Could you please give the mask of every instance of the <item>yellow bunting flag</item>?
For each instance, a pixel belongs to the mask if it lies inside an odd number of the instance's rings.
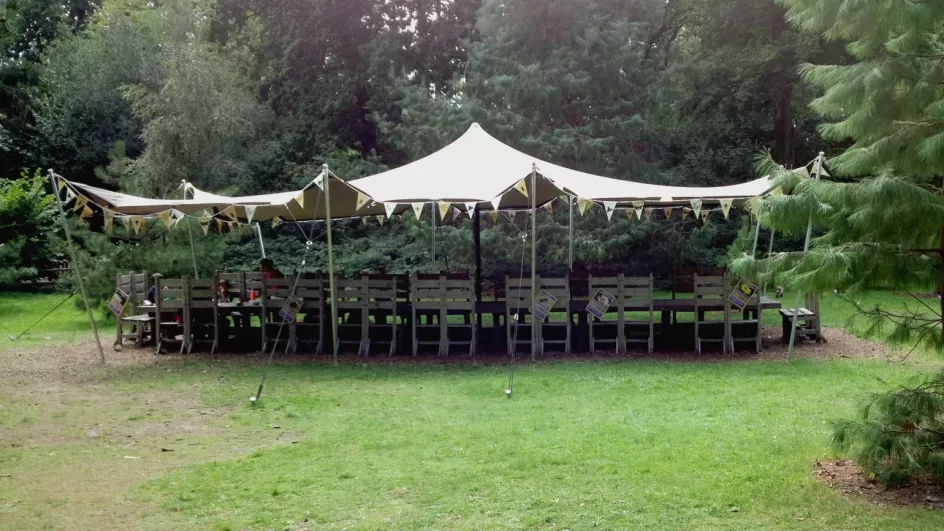
[[[654,209],[652,208],[644,208],[643,213],[643,218],[648,220],[651,216]]]
[[[701,218],[701,212],[703,200],[701,199],[692,199],[691,201],[692,209],[696,218]]]
[[[73,207],[73,212],[77,212],[88,204],[88,200],[85,196],[79,195],[77,197],[75,205]]]
[[[87,206],[88,205],[84,206],[80,215],[80,218],[84,219],[89,217],[93,215],[93,211]]]
[[[551,215],[553,215],[553,200],[548,202],[542,207]]]
[[[304,190],[297,195],[294,199],[298,205],[302,208],[304,208]]]
[[[731,206],[733,202],[733,199],[720,199],[721,210],[722,210],[725,219],[728,219]]]
[[[235,207],[231,205],[222,210],[220,214],[229,218],[233,221],[237,221],[238,219],[236,212]]]
[[[747,205],[748,209],[755,217],[759,217],[762,210],[763,205],[763,201],[761,197],[752,197],[747,200]]]
[[[608,221],[611,220],[614,211],[617,203],[614,201],[605,201],[603,203]]]
[[[123,216],[120,218],[126,232],[130,232],[131,228],[131,219],[127,216]]]
[[[397,203],[384,203],[385,212],[388,219],[394,214],[395,210],[398,206]]]
[[[672,214],[673,208],[674,207],[664,207],[663,210],[666,219],[670,219]]]
[[[375,216],[380,225],[384,225],[386,218],[384,215],[379,215]]]
[[[104,227],[107,233],[111,233],[113,228],[114,212],[108,210],[104,210]]]
[[[710,210],[705,210],[701,212],[701,216],[700,216],[702,221],[707,224],[709,218],[710,212]]]
[[[634,211],[631,209],[626,209],[626,213],[628,221],[632,222],[633,221]]]
[[[57,190],[61,192],[66,185],[64,180],[60,178],[57,178]]]
[[[591,200],[584,199],[579,197],[577,200],[578,211],[581,216],[583,216],[587,210],[593,203]]]
[[[224,232],[223,229],[224,224],[222,220],[218,219],[215,219],[216,223],[218,232],[222,234]]]
[[[211,219],[200,219],[200,221],[199,222],[204,235],[207,235],[209,230],[210,224]]]
[[[680,210],[682,210],[682,221],[685,221],[691,211],[691,209],[684,207]]]
[[[132,217],[131,222],[134,233],[137,234],[141,231],[147,219],[143,217]]]
[[[529,197],[525,179],[522,179],[514,185],[514,189],[520,193],[527,198]]]
[[[809,178],[810,176],[809,170],[805,167],[802,167],[792,170],[792,172],[799,175],[800,177],[805,178]]]
[[[280,217],[274,217],[272,220],[272,228],[274,228],[280,225],[283,221]]]
[[[359,210],[370,201],[369,196],[360,192],[357,192],[356,205],[356,210]]]
[[[171,211],[162,211],[157,214],[158,219],[165,225],[168,230],[171,226]]]
[[[642,219],[643,215],[644,207],[644,201],[633,201],[632,203],[633,207],[638,219]]]
[[[493,223],[497,224],[499,216],[499,212],[496,210],[492,210],[494,211],[490,211],[490,216],[492,220]]]
[[[415,215],[415,219],[419,220],[422,214],[423,209],[425,204],[421,202],[416,202],[418,203],[412,203],[411,206]]]
[[[783,195],[783,188],[778,186],[772,190],[771,191],[769,195],[774,196],[778,196]]]
[[[438,205],[440,220],[445,221],[449,213],[451,206],[449,203],[444,202],[440,202]]]

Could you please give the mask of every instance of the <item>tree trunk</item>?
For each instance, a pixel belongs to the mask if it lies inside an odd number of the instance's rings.
[[[788,168],[793,168],[795,163],[794,142],[794,129],[792,111],[792,79],[786,74],[781,77],[778,93],[774,102],[774,111],[773,130],[775,143],[773,152],[776,160]]]

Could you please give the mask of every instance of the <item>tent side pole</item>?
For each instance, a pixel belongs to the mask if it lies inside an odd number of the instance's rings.
[[[772,255],[772,250],[774,242],[775,236],[775,230],[771,229],[767,255],[766,256],[768,260]],[[762,291],[762,295],[767,296],[767,281],[765,280]]]
[[[757,211],[757,217],[754,237],[751,256],[752,260],[756,255],[757,249],[760,231],[761,223],[762,207],[761,203],[761,211]]]
[[[436,261],[436,242],[437,220],[437,209],[438,207],[436,201],[432,201],[431,204],[431,216],[432,238],[431,237],[432,245],[432,260],[435,267]]]
[[[795,342],[797,324],[802,292],[798,288],[797,292],[793,316],[791,323],[791,331],[788,351],[787,362],[790,363],[792,359],[792,354]],[[811,208],[806,234],[804,246],[804,255],[808,252],[810,245],[812,226],[812,221],[813,213]],[[820,152],[817,158],[817,167],[815,179],[818,181],[820,179],[822,166],[824,157],[824,152]]]
[[[195,250],[192,229],[192,224],[188,217],[187,223],[188,227],[189,240],[191,248],[192,262],[194,270],[194,278],[198,280],[199,276],[195,254]],[[186,202],[187,198],[187,183],[184,179],[181,182],[183,189],[183,198]]]
[[[328,257],[329,295],[330,304],[333,356],[334,363],[337,364],[339,355],[338,320],[336,301],[335,276],[334,270],[333,253],[332,228],[330,201],[330,174],[328,165],[324,163],[322,176],[323,182],[323,188],[325,199],[325,213],[327,237]]]
[[[480,212],[477,206],[473,209],[473,240],[475,260],[475,294],[477,303],[482,303],[482,267],[481,244],[481,221]]]
[[[101,364],[105,364],[105,359],[103,349],[99,337],[97,328],[84,283],[79,263],[75,252],[69,227],[66,218],[56,181],[56,174],[51,170],[49,170],[49,179],[53,188],[53,193],[56,198],[62,224],[66,237],[67,245],[72,261],[72,265],[81,292],[95,340],[99,355]]]
[[[265,250],[263,237],[261,232],[261,228],[258,222],[256,224],[256,231],[258,236],[262,257],[264,259],[266,258],[266,254]]]
[[[531,315],[532,322],[531,331],[531,360],[535,362],[538,345],[538,340],[540,336],[538,332],[541,325],[536,318],[537,300],[536,251],[536,197],[537,193],[536,182],[536,164],[533,163],[531,177],[531,253],[531,290],[532,294]]]
[[[574,197],[568,196],[569,210],[569,223],[568,227],[569,231],[569,270],[573,272],[574,264]]]

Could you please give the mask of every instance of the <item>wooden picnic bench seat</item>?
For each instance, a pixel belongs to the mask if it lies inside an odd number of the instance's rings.
[[[795,324],[797,337],[811,338],[817,341],[822,341],[819,307],[819,297],[815,295],[807,295],[805,302],[806,306],[800,308],[796,317],[794,317],[794,309],[790,308],[783,308],[779,310],[782,320],[783,340],[789,342],[791,325]]]

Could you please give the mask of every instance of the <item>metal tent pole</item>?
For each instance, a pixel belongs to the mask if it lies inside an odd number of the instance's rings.
[[[537,166],[533,162],[532,167],[530,196],[531,194],[531,289],[532,293],[531,316],[532,320],[531,333],[531,360],[535,362],[539,336],[538,332],[540,325],[537,319],[536,313],[537,307],[537,287],[536,264],[536,197],[537,193],[536,184],[536,178]]]
[[[757,214],[756,226],[752,249],[751,258],[753,259],[756,255],[759,237],[761,222],[760,224],[762,212],[763,204],[761,202],[760,210]]]
[[[195,250],[192,229],[192,225],[188,217],[187,221],[189,238],[191,248],[192,260],[194,271],[194,277],[198,279],[199,276],[195,254]],[[187,198],[187,181],[183,180],[181,182],[183,189],[183,198],[186,202]]]
[[[767,255],[768,260],[772,255],[772,250],[774,242],[775,236],[775,230],[771,229]],[[767,281],[765,280],[762,291],[762,295],[767,296]]]
[[[797,324],[802,292],[798,288],[797,292],[795,306],[791,324],[791,331],[788,352],[787,362],[789,363],[792,359],[792,354],[795,342]],[[804,254],[808,252],[810,245],[812,226],[812,221],[813,213],[811,208],[804,246]],[[824,156],[824,152],[820,152],[817,158],[816,177],[817,182],[820,178]]]
[[[49,173],[49,179],[53,188],[53,193],[57,199],[57,203],[61,218],[62,225],[66,236],[67,246],[69,250],[76,278],[81,292],[100,357],[100,363],[105,365],[105,359],[103,349],[99,337],[97,328],[84,283],[80,267],[73,245],[70,229],[67,222],[58,187],[57,186],[55,173],[50,168]]]
[[[436,241],[437,219],[437,209],[438,207],[436,201],[432,201],[431,204],[431,216],[432,238],[432,260],[435,266],[436,260]]]
[[[568,225],[569,233],[569,270],[573,272],[574,262],[574,197],[568,195],[569,209],[569,227]]]
[[[331,317],[332,321],[331,326],[332,332],[333,356],[334,364],[338,363],[339,348],[338,327],[338,317],[336,303],[336,296],[333,257],[332,227],[331,212],[330,189],[330,174],[328,164],[324,164],[322,176],[324,196],[325,196],[325,213],[327,237],[328,254],[329,295],[330,301]]]
[[[263,237],[261,232],[261,228],[258,222],[256,222],[256,231],[258,236],[262,257],[264,259],[266,258],[266,254],[264,244]]]

